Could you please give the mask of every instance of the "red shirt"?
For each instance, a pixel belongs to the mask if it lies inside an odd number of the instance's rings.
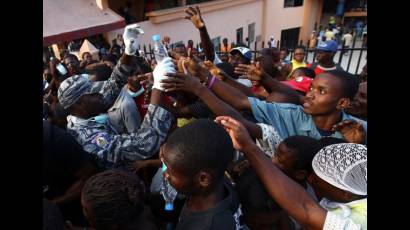
[[[314,71],[317,77],[318,73],[319,74],[326,72],[326,71],[335,70],[337,69],[336,64],[334,67],[328,68],[323,67],[318,64],[317,64],[314,70]],[[313,65],[311,64],[307,64],[307,68],[309,68]]]

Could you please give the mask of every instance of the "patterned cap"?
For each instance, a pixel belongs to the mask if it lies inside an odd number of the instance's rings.
[[[335,144],[327,146],[320,150],[315,156],[312,162],[313,169],[316,175],[330,184],[340,189],[359,195],[367,195],[367,148],[365,145],[350,143],[342,143],[340,144]]]
[[[76,75],[68,78],[61,83],[58,91],[58,95],[59,103],[66,109],[68,108],[81,98],[81,96],[87,94],[98,93],[101,89],[104,82],[102,81],[93,83],[88,79],[87,75],[83,74],[84,75]]]
[[[253,59],[252,58],[252,54],[251,50],[245,47],[237,47],[232,49],[231,48],[230,54],[232,55],[236,52],[238,52],[245,58],[249,60]]]

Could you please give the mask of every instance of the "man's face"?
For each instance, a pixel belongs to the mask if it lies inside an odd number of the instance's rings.
[[[332,61],[335,54],[335,53],[327,51],[318,50],[316,54],[316,58],[319,64],[328,62]]]
[[[238,52],[234,52],[233,54],[229,54],[229,56],[228,63],[232,65],[234,67],[238,66],[240,64],[246,64],[246,59]]]
[[[295,79],[300,76],[303,76],[304,74],[304,72],[298,69],[297,69],[293,71],[291,77],[290,75],[290,79]]]
[[[303,62],[305,55],[305,53],[303,49],[296,49],[294,53],[294,59],[298,62]]]
[[[184,57],[188,57],[187,51],[185,47],[176,47],[172,50],[175,52],[180,55]]]
[[[172,164],[174,161],[173,156],[174,158],[173,150],[167,150],[165,146],[160,148],[160,157],[163,163],[164,164],[165,164],[167,168],[163,173],[164,178],[168,180],[168,181],[178,192],[179,193],[183,194],[188,195],[192,194],[199,190],[197,183],[194,182],[194,175],[188,175],[181,170],[174,164]]]
[[[272,157],[272,163],[287,175],[293,179],[293,176],[295,172],[293,165],[294,167],[295,158],[292,152],[288,149],[284,143],[280,143],[275,153]]]
[[[341,97],[341,84],[340,80],[326,73],[320,74],[312,81],[309,92],[306,94],[305,101],[303,104],[304,112],[308,114],[315,115],[326,115],[331,113],[335,111]]]
[[[43,71],[43,76],[44,80],[49,81],[47,82],[51,82],[52,77],[50,69],[48,69],[48,68]]]
[[[89,94],[83,95],[80,99],[80,104],[82,105],[82,109],[86,110],[90,117],[91,116],[96,116],[102,113],[106,112],[107,109],[105,103],[104,102],[103,95],[99,93],[92,93],[94,94]]]
[[[88,61],[86,62],[91,62],[92,61],[92,57],[91,54],[88,53],[84,55],[84,60]]]
[[[79,74],[79,64],[78,60],[75,59],[71,57],[66,57],[68,58],[64,59],[64,63],[66,66],[70,75],[72,76],[73,75]]]
[[[133,91],[139,90],[141,86],[140,83],[140,79],[139,79],[137,74],[133,74],[135,75],[131,75],[128,79],[128,84]]]
[[[357,115],[366,116],[367,114],[367,82],[366,82],[359,84],[359,89],[353,100],[350,104],[351,105],[347,108],[347,112],[352,113],[350,114]]]
[[[287,54],[286,51],[281,50],[280,53],[280,59],[282,59],[282,60],[286,58]]]
[[[313,173],[311,179],[312,177],[312,186],[316,192],[318,192],[321,196],[333,201],[345,203],[344,199],[341,195],[341,190],[325,181],[319,177],[316,173]]]

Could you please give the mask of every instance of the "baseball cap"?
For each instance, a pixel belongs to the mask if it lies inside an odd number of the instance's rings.
[[[285,84],[296,90],[306,93],[308,92],[311,84],[311,81],[314,79],[304,76],[299,76],[294,79],[282,82]]]
[[[333,40],[329,40],[331,41],[326,41],[318,44],[317,49],[318,50],[326,51],[331,52],[337,52],[338,46],[337,42]]]
[[[230,54],[232,55],[236,52],[237,52],[241,53],[243,57],[244,57],[250,61],[252,58],[252,53],[249,48],[243,47],[236,47],[232,49],[231,48]]]
[[[59,102],[64,109],[68,108],[81,98],[81,96],[88,94],[98,93],[102,88],[102,87],[105,82],[103,81],[96,82],[92,82],[88,79],[88,75],[83,74],[81,75],[76,75],[68,78],[61,83],[58,92],[58,98]]]

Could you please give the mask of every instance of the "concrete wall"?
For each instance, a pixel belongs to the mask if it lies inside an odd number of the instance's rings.
[[[203,13],[202,16],[207,26],[211,39],[221,36],[221,40],[226,37],[229,42],[236,42],[236,29],[243,27],[243,40],[248,36],[248,25],[255,22],[255,40],[257,36],[262,34],[262,0],[258,0],[247,3],[209,12]],[[188,20],[182,18],[180,19],[155,24],[150,21],[139,22],[145,33],[140,40],[141,44],[148,44],[152,43],[151,36],[155,34],[166,35],[171,38],[171,43],[182,41],[186,44],[189,39],[193,40],[195,44],[200,42],[200,37],[198,31],[189,20]],[[123,30],[117,30],[109,33],[110,41],[119,33],[121,34]]]
[[[302,26],[304,9],[304,6],[296,7],[284,8],[284,0],[264,0],[266,7],[264,8],[265,20],[265,29],[264,34],[262,38],[266,42],[270,36],[274,36],[275,42],[279,40],[281,35],[281,30],[283,30]]]
[[[321,12],[323,1],[317,0],[305,0],[304,3],[304,10],[303,23],[300,34],[299,41],[302,40],[304,45],[307,45],[311,33],[314,29],[315,21],[316,23],[319,28],[319,24],[318,15],[322,13]]]
[[[226,36],[229,42],[236,42],[236,29],[243,27],[243,35],[244,41],[248,34],[248,25],[255,22],[255,38],[260,35],[263,42],[265,40],[265,46],[270,36],[274,36],[276,42],[280,39],[282,30],[299,27],[301,27],[299,40],[302,40],[305,45],[313,28],[316,21],[319,25],[323,3],[323,0],[304,0],[304,6],[284,8],[284,0],[257,0],[247,2],[247,3],[209,11],[202,14],[204,20],[207,26],[211,39],[221,36],[221,40]],[[146,33],[140,39],[140,44],[152,44],[151,36],[154,34],[166,35],[171,38],[171,44],[180,41],[186,43],[190,38],[196,43],[200,42],[199,32],[194,27],[191,22],[178,16],[178,19],[156,23],[149,21],[138,22]],[[110,42],[118,34],[122,34],[122,29],[108,33]],[[252,43],[251,47],[253,50],[254,46]],[[261,48],[260,43],[257,49]]]

